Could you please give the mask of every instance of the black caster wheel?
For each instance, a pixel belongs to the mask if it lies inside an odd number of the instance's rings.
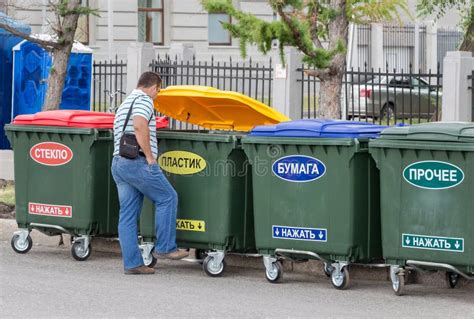
[[[84,249],[84,248],[81,241],[77,241],[73,243],[71,250],[72,255],[75,260],[80,261],[84,261],[88,259],[90,257],[91,253],[91,245],[89,244],[87,248]]]
[[[330,279],[333,286],[335,288],[339,290],[344,290],[348,288],[350,284],[350,281],[349,272],[345,266],[339,273],[335,268],[332,270]]]
[[[143,257],[143,261],[145,266],[153,269],[157,262],[157,258],[151,253],[146,257]]]
[[[404,294],[405,284],[405,274],[403,273],[398,273],[391,277],[392,283],[392,288],[396,296],[401,296]]]
[[[275,261],[277,262],[272,263],[272,267],[269,271],[267,268],[265,272],[266,278],[270,283],[280,283],[283,277],[283,270],[282,263],[279,261]]]
[[[21,240],[21,239],[20,235],[16,234],[12,236],[11,242],[11,246],[13,250],[17,253],[22,254],[26,254],[32,248],[33,242],[30,236],[28,235],[26,239],[27,240]]]
[[[204,259],[203,264],[203,268],[206,274],[211,277],[218,277],[222,276],[226,266],[225,262],[223,259],[221,263],[217,263],[215,258],[212,256],[208,256]]]

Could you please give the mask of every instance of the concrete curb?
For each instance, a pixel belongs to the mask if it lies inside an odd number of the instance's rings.
[[[387,283],[387,287],[390,287],[389,269],[385,267],[369,267],[365,265],[360,265],[354,264],[350,266],[350,272],[351,280],[365,280],[382,281]],[[445,272],[412,272],[407,277],[407,283],[439,287],[445,287]],[[296,263],[284,260],[283,264],[285,272],[291,273],[291,272],[324,277],[323,267],[321,262],[313,260],[302,263]],[[261,257],[253,257],[230,254],[226,258],[226,262],[228,266],[258,269],[262,270],[262,276],[264,276],[264,265]],[[92,242],[93,252],[111,253],[117,255],[121,254],[120,246],[117,239],[99,238],[94,238]],[[42,246],[59,248],[59,237],[49,237],[37,231],[32,231],[31,235],[33,242],[33,246]],[[13,232],[17,230],[17,225],[15,220],[11,219],[0,219],[0,240],[10,242]],[[474,290],[474,282],[461,279],[458,286],[463,289]],[[71,239],[69,235],[63,235],[64,241],[64,245],[60,249],[70,249],[71,245],[70,243]],[[191,258],[195,258],[194,250],[191,250]]]

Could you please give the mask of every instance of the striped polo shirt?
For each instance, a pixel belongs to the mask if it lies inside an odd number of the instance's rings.
[[[123,129],[124,124],[131,105],[134,99],[137,98],[134,102],[131,116],[124,131],[127,132],[134,132],[133,117],[140,116],[149,121],[150,141],[151,150],[154,158],[156,159],[158,152],[156,134],[156,121],[154,111],[153,100],[141,90],[135,89],[122,103],[117,110],[114,122],[114,151],[113,155],[115,156],[119,154],[119,144]]]

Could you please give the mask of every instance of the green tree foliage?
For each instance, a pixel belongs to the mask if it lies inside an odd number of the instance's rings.
[[[462,20],[461,25],[464,30],[463,42],[461,43],[460,50],[474,52],[474,7],[473,0],[419,0],[417,7],[418,14],[423,17],[433,15],[437,19],[439,19],[445,15],[448,10],[457,10],[461,14]]]
[[[232,17],[232,23],[222,22],[224,28],[230,31],[232,37],[240,39],[241,56],[246,57],[246,49],[248,45],[256,45],[261,52],[266,53],[271,49],[273,41],[277,41],[283,63],[283,46],[293,46],[299,49],[304,55],[303,61],[317,70],[308,71],[308,74],[318,77],[322,81],[320,100],[321,108],[318,112],[321,117],[340,117],[340,99],[342,78],[344,73],[344,65],[347,48],[348,28],[349,22],[360,23],[379,22],[400,19],[399,13],[404,12],[409,15],[406,0],[269,0],[268,2],[274,12],[278,14],[281,20],[269,22],[258,18],[252,14],[244,12],[234,7],[232,0],[202,0],[202,6],[210,13],[226,13]]]

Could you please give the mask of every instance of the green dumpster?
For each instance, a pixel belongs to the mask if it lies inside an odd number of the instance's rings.
[[[251,177],[248,173],[248,162],[240,143],[242,133],[237,133],[248,129],[254,124],[267,123],[272,124],[288,119],[259,102],[237,93],[220,91],[212,88],[195,86],[182,86],[180,87],[169,87],[161,91],[155,103],[156,109],[175,119],[185,121],[214,131],[197,130],[193,131],[157,131],[159,156],[158,163],[178,194],[177,241],[179,248],[195,248],[206,256],[203,262],[204,271],[210,276],[221,276],[225,268],[225,255],[230,252],[237,253],[255,253],[252,201]],[[154,221],[154,205],[146,199],[141,215],[140,226],[142,256],[146,265],[154,265],[156,261],[151,253],[153,249],[155,236]]]
[[[271,126],[256,127],[250,134],[242,139],[243,146],[252,166],[256,246],[259,253],[263,255],[267,280],[273,283],[281,280],[283,273],[280,259],[286,258],[297,261],[316,259],[324,262],[324,269],[335,288],[344,289],[349,286],[349,278],[348,265],[353,262],[373,262],[381,259],[381,255],[378,185],[378,172],[368,152],[368,139],[376,137],[383,127],[361,122],[325,120],[299,120]]]
[[[193,248],[208,252],[209,257],[204,260],[204,269],[210,276],[223,274],[225,265],[224,254],[228,252],[249,253],[255,250],[253,227],[253,221],[251,184],[246,173],[248,164],[245,155],[239,146],[239,137],[231,135],[181,132],[177,131],[159,131],[157,135],[160,155],[158,161],[161,168],[169,179],[178,194],[177,242],[179,247]],[[140,232],[145,242],[153,242],[155,236],[154,223],[154,207],[148,199],[142,212]]]
[[[86,260],[91,254],[91,236],[116,236],[118,221],[118,199],[111,175],[110,166],[113,150],[113,135],[111,129],[115,115],[110,114],[82,111],[67,111],[41,112],[34,115],[23,115],[16,117],[13,124],[6,125],[5,129],[14,151],[15,188],[16,202],[16,219],[19,229],[12,237],[12,248],[19,253],[26,253],[32,248],[32,241],[29,234],[33,228],[49,236],[67,233],[73,237],[72,254],[76,260]]]
[[[454,288],[460,276],[474,280],[474,231],[474,218],[472,196],[474,180],[474,123],[430,123],[403,127],[390,128],[384,131],[379,139],[370,142],[370,151],[380,170],[381,190],[381,211],[383,254],[387,263],[391,265],[391,275],[393,291],[398,295],[403,294],[405,267],[411,267],[419,269],[437,269],[446,271],[447,286]]]

